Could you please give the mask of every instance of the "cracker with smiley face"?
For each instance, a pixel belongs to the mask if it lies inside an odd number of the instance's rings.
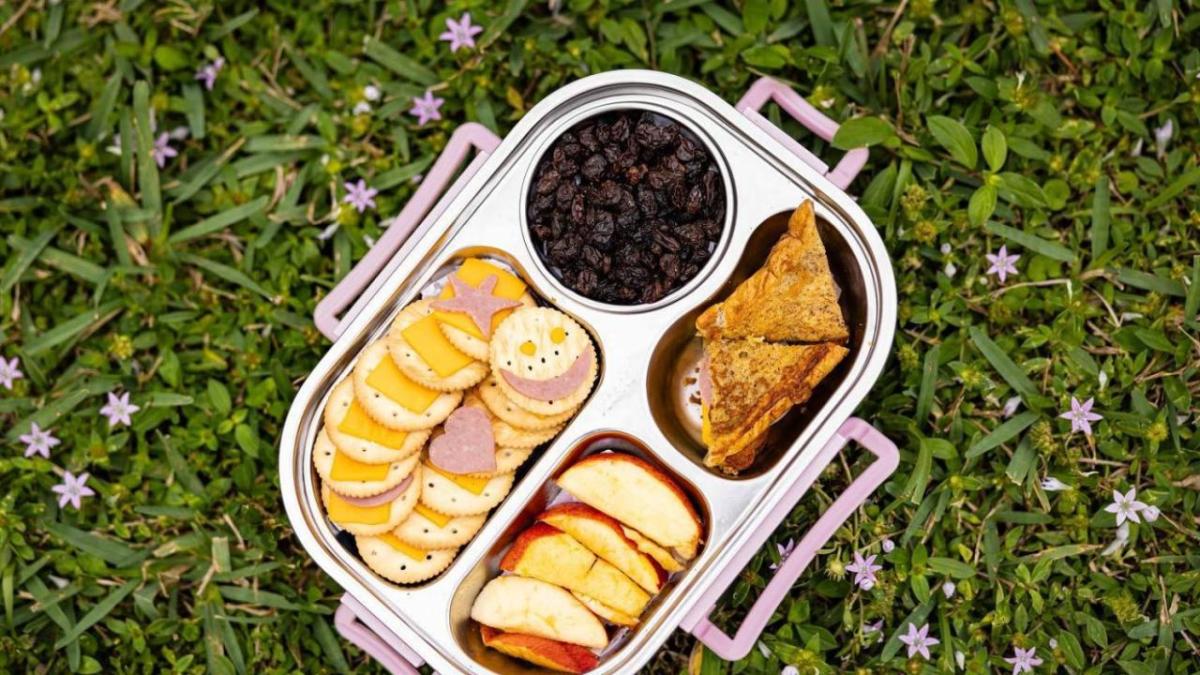
[[[565,413],[582,404],[590,392],[598,373],[595,349],[587,332],[566,314],[551,308],[518,308],[497,327],[491,343],[491,363],[496,382],[508,399],[522,408],[538,415],[551,416]]]

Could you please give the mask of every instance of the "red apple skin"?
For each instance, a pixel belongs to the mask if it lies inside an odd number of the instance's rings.
[[[509,572],[515,572],[518,564],[528,548],[539,538],[564,534],[563,532],[546,523],[538,522],[520,534],[500,562],[500,569]]]
[[[485,645],[508,655],[525,660],[540,666],[563,672],[574,673],[584,673],[597,667],[598,659],[593,652],[580,646],[540,637],[515,633],[506,633],[492,627],[481,625],[481,636]]]

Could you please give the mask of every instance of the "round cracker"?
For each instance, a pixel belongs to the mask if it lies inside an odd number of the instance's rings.
[[[382,538],[373,536],[356,536],[356,542],[360,556],[373,571],[394,583],[403,584],[412,584],[430,579],[444,571],[456,557],[457,548],[424,551],[425,557],[421,560],[414,560],[404,553],[395,548]]]
[[[560,427],[576,412],[578,408],[573,408],[557,415],[546,416],[537,414],[524,409],[516,404],[507,397],[497,383],[495,375],[491,375],[477,387],[475,391],[491,413],[504,422],[519,429],[530,430],[542,430]]]
[[[462,406],[473,406],[482,409],[488,416],[491,422],[494,442],[497,447],[531,449],[548,441],[558,434],[565,425],[560,425],[554,428],[538,430],[526,430],[514,427],[495,416],[477,394],[480,388],[476,388],[464,397]]]
[[[323,416],[325,432],[333,443],[339,450],[360,462],[375,464],[395,462],[417,454],[429,438],[430,430],[405,431],[406,435],[402,446],[395,448],[342,432],[339,427],[355,399],[354,383],[348,379],[340,382],[335,386],[326,405]],[[366,410],[367,416],[378,423],[370,412]]]
[[[491,366],[497,385],[510,401],[530,412],[545,416],[559,415],[580,406],[589,394],[598,374],[598,353],[586,330],[565,313],[549,307],[520,308],[508,316],[497,328],[492,338],[490,356]],[[514,374],[535,379],[550,379],[565,372],[575,361],[547,363],[546,358],[554,359],[573,354],[579,359],[589,346],[594,352],[585,382],[569,395],[552,401],[533,399],[513,389],[501,374],[503,369],[511,369]],[[566,333],[564,341],[556,345],[551,339],[552,327],[563,327]],[[519,348],[528,341],[535,346],[534,356],[522,355]]]
[[[488,478],[503,474],[509,474],[515,472],[533,453],[534,447],[518,448],[497,446],[495,453],[497,467],[494,471],[466,474],[470,477]]]
[[[440,321],[439,326],[443,334],[457,349],[479,361],[486,362],[490,359],[490,340],[481,339],[454,326]],[[517,300],[525,307],[535,307],[536,303],[530,293],[525,293]]]
[[[413,482],[392,502],[388,520],[384,523],[373,525],[354,523],[340,523],[330,519],[335,525],[355,535],[379,535],[394,529],[410,515],[419,500],[422,488],[422,479],[421,465],[413,469]],[[328,486],[322,484],[321,493],[323,503],[327,503],[333,493]]]
[[[409,409],[366,382],[382,358],[390,358],[386,340],[380,340],[370,345],[360,354],[353,372],[353,394],[369,416],[382,425],[392,429],[404,431],[428,430],[441,423],[461,402],[460,392],[445,392],[438,396],[425,411],[417,412]]]
[[[512,488],[514,477],[512,473],[498,475],[490,479],[480,494],[476,494],[458,485],[434,469],[422,465],[422,474],[421,503],[433,510],[451,516],[461,516],[483,514],[500,503]]]
[[[403,373],[421,385],[439,391],[455,391],[470,388],[487,376],[488,369],[487,364],[482,361],[474,360],[459,370],[445,377],[440,376],[421,357],[403,337],[402,331],[409,326],[432,312],[430,298],[412,303],[398,314],[389,330],[385,340],[392,359]]]
[[[414,470],[420,458],[418,453],[413,453],[402,459],[389,464],[387,475],[382,479],[374,481],[358,481],[334,480],[330,477],[336,453],[341,452],[330,439],[323,426],[318,432],[313,452],[313,464],[326,486],[343,496],[358,498],[363,498],[380,494],[398,485]]]
[[[486,521],[487,514],[452,517],[444,526],[440,527],[418,511],[415,511],[393,531],[394,536],[406,544],[418,548],[430,550],[453,548],[464,545],[470,541]]]

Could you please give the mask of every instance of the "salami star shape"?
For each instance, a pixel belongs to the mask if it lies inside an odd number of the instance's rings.
[[[469,316],[486,339],[490,337],[493,314],[506,309],[519,306],[520,302],[495,296],[492,293],[498,282],[497,275],[490,275],[477,287],[473,287],[453,274],[448,280],[456,294],[451,298],[438,300],[431,304],[433,308],[448,311],[462,312]]]

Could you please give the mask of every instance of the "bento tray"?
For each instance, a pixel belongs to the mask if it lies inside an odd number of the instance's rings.
[[[532,672],[540,670],[486,651],[468,617],[473,594],[496,572],[495,559],[552,488],[552,480],[597,437],[616,436],[669,472],[692,498],[705,518],[703,546],[698,556],[655,598],[639,625],[591,673],[635,672],[678,626],[728,641],[703,617],[769,530],[816,478],[817,469],[852,436],[872,449],[883,444],[864,423],[846,420],[880,375],[895,331],[896,294],[890,260],[869,219],[842,189],[862,165],[863,157],[848,158],[831,171],[750,109],[736,110],[698,84],[664,73],[628,70],[591,76],[560,89],[533,108],[501,144],[469,166],[451,194],[421,224],[340,323],[328,313],[317,319],[341,334],[298,391],[281,436],[280,475],[285,507],[298,537],[310,555],[378,625],[439,672]],[[402,588],[380,578],[337,539],[337,530],[324,516],[311,454],[323,407],[333,385],[349,373],[360,350],[382,335],[399,309],[466,256],[493,257],[513,267],[542,300],[570,314],[592,333],[602,358],[594,392],[559,436],[533,456],[505,501],[444,573],[423,585]],[[727,220],[718,248],[702,272],[682,289],[650,306],[614,306],[588,300],[563,287],[544,267],[530,240],[523,213],[530,181],[541,154],[559,134],[586,117],[617,108],[645,108],[664,113],[691,129],[708,147],[725,177]],[[851,329],[850,354],[801,411],[791,413],[772,434],[786,437],[738,478],[706,468],[689,422],[672,413],[683,398],[673,364],[694,345],[694,317],[760,264],[791,211],[806,198],[812,200]],[[895,468],[894,446],[869,468],[868,493]]]

